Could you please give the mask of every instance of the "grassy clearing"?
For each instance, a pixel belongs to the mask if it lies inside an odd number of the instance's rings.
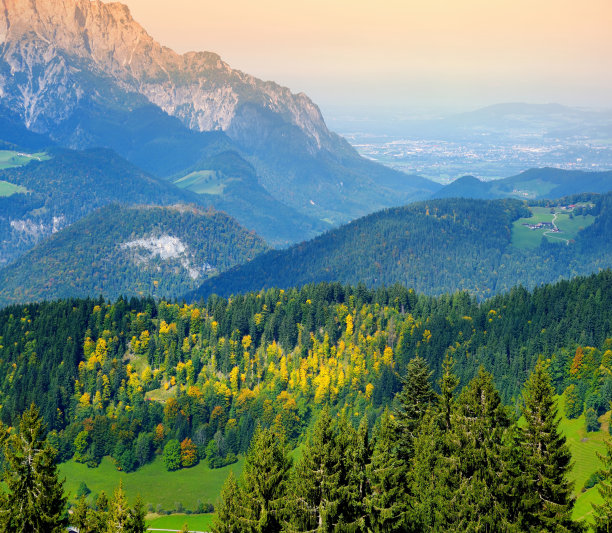
[[[555,214],[551,212],[551,208],[539,207],[529,207],[533,215],[529,218],[523,218],[519,219],[513,223],[512,234],[512,245],[518,248],[525,249],[530,249],[538,247],[543,237],[552,242],[556,242],[575,239],[579,231],[594,223],[595,217],[591,215],[570,217],[570,213],[558,209],[554,211],[557,215],[555,223],[562,233],[544,235],[548,229],[532,229],[522,224],[536,224],[540,222],[552,222]]]
[[[27,192],[27,189],[17,185],[4,181],[0,181],[0,197],[7,197],[17,193]]]
[[[186,523],[191,531],[211,531],[211,528],[214,515],[212,514],[194,514],[190,515],[182,514],[172,514],[174,515],[161,516],[149,519],[147,519],[147,523],[148,527],[158,529],[175,529],[179,532],[185,523]]]
[[[590,522],[592,514],[592,503],[601,503],[601,498],[596,486],[583,492],[584,484],[591,475],[601,467],[601,462],[597,456],[597,452],[605,455],[605,447],[604,440],[609,437],[610,411],[600,417],[601,431],[587,433],[585,427],[585,419],[584,415],[572,420],[561,417],[560,428],[566,437],[572,456],[574,464],[569,479],[574,482],[574,493],[577,498],[573,513],[573,518]],[[564,412],[564,396],[560,396],[558,405],[560,414]]]
[[[49,159],[49,156],[45,152],[30,154],[20,152],[7,150],[0,150],[0,169],[14,168],[15,167],[23,166],[33,160],[43,161]]]
[[[185,509],[195,509],[198,501],[215,503],[219,496],[223,484],[231,469],[238,476],[243,467],[243,458],[238,463],[219,469],[209,469],[203,462],[193,468],[170,472],[166,471],[160,456],[153,462],[132,473],[118,472],[110,458],[105,457],[98,468],[89,468],[72,460],[60,465],[60,474],[66,477],[65,489],[71,501],[75,502],[75,495],[80,482],[85,482],[94,495],[104,491],[111,496],[121,479],[128,499],[132,503],[139,493],[146,507],[152,505],[155,511],[160,504],[165,511],[175,509],[177,503],[181,502]]]
[[[187,189],[199,194],[222,195],[227,184],[227,181],[220,177],[215,171],[209,170],[204,170],[191,173],[174,181],[174,184],[181,188]]]

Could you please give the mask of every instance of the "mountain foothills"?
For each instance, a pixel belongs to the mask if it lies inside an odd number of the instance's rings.
[[[21,188],[18,192],[9,196],[0,197],[0,265],[8,263],[49,235],[73,223],[100,207],[116,202],[142,204],[167,204],[194,201],[195,195],[180,190],[168,183],[146,174],[111,151],[104,149],[94,149],[82,152],[54,148],[48,160],[34,160],[23,166],[0,170],[0,181],[8,182]]]
[[[472,176],[467,176],[460,178],[433,194],[431,198],[470,198],[485,199],[504,198],[508,197],[526,199],[553,199],[586,192],[605,193],[612,189],[612,172],[595,172],[571,171],[553,168],[542,168],[540,169],[531,169],[518,175],[502,179],[489,181],[482,181]]]
[[[155,175],[167,177],[201,170],[216,171],[201,165],[212,156],[230,149],[249,161],[256,171],[258,183],[280,202],[312,219],[337,224],[386,206],[398,205],[432,193],[440,186],[420,177],[408,176],[361,158],[345,140],[328,130],[317,106],[304,94],[295,94],[272,82],[264,82],[227,66],[215,53],[205,52],[180,55],[154,41],[132,18],[126,5],[86,0],[4,0],[0,24],[0,87],[5,108],[31,131],[49,136],[55,142],[73,148],[108,147]],[[241,207],[231,204],[230,214],[237,217]],[[297,240],[313,235],[304,231]],[[249,200],[247,190],[241,199]]]
[[[102,294],[112,297],[146,295],[176,297],[196,288],[203,279],[236,265],[248,262],[261,252],[267,250],[267,245],[258,237],[238,225],[235,220],[220,212],[202,210],[192,205],[176,205],[165,207],[127,207],[111,205],[100,209],[55,234],[5,268],[0,271],[0,300],[2,304],[63,297]]]
[[[396,282],[430,294],[467,290],[481,298],[507,290],[518,284],[529,286],[579,274],[586,274],[609,266],[612,260],[612,194],[570,197],[559,201],[541,202],[542,207],[531,207],[519,200],[482,200],[452,199],[432,200],[386,210],[365,217],[284,251],[269,251],[252,261],[206,281],[190,298],[195,299],[215,293],[226,296],[235,293],[273,287],[286,288],[319,281],[338,281],[355,284],[361,282],[369,286],[389,285]],[[561,213],[575,233],[552,233],[553,239],[549,241],[540,231],[528,229],[524,224],[530,224],[533,210],[544,211],[552,221],[555,208]],[[558,206],[568,206],[580,201],[585,206],[569,213]],[[522,237],[536,237],[535,247],[525,247]]]
[[[227,510],[241,490],[255,497],[248,484],[259,478],[253,472],[254,453],[271,453],[270,468],[283,470],[283,481],[291,468],[299,482],[295,497],[313,498],[318,512],[334,523],[348,513],[346,505],[329,507],[315,499],[321,486],[342,503],[346,491],[360,486],[353,476],[366,476],[361,495],[350,501],[372,520],[407,520],[444,521],[452,530],[501,512],[504,520],[565,520],[571,526],[572,488],[567,479],[570,455],[556,427],[553,394],[572,396],[576,412],[592,410],[596,418],[607,410],[612,396],[612,273],[608,271],[527,291],[522,287],[480,303],[464,292],[432,298],[398,286],[376,290],[332,284],[310,285],[298,290],[271,289],[226,300],[215,296],[200,305],[182,305],[150,299],[69,300],[8,307],[0,312],[0,417],[11,427],[35,400],[49,429],[48,441],[62,461],[72,458],[95,468],[105,455],[112,455],[117,467],[129,473],[161,454],[168,470],[188,468],[203,460],[214,468],[236,460],[236,455],[249,450],[240,489],[226,485],[218,511],[221,521],[244,516]],[[556,505],[542,509],[534,501],[522,512],[509,504],[516,495],[541,491]],[[554,455],[523,454],[511,442],[532,442],[549,437]],[[283,440],[292,446],[303,442],[302,457],[293,468],[284,458]],[[554,477],[537,489],[520,472],[529,474],[534,469]],[[312,473],[315,464],[324,464],[330,480],[347,475],[346,482],[327,482]],[[352,455],[357,426],[365,447],[358,462]],[[309,524],[313,518],[301,504],[293,519]],[[520,411],[527,419],[517,435],[512,429]],[[485,481],[496,474],[518,490]],[[460,508],[444,506],[454,493],[463,503]],[[274,501],[290,505],[292,495]],[[430,387],[437,382],[440,400]],[[521,431],[538,433],[533,440]],[[264,442],[261,432],[273,434]],[[485,504],[503,498],[499,505]]]

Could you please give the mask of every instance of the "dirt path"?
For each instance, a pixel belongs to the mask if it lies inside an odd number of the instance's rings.
[[[548,237],[551,238],[563,241],[568,245],[569,245],[570,241],[567,239],[560,237],[559,237],[554,234],[550,235],[550,233],[553,233],[553,230],[548,230],[543,233],[543,235]],[[555,211],[552,221],[553,229],[558,229],[558,228],[555,223],[557,218],[557,214]]]

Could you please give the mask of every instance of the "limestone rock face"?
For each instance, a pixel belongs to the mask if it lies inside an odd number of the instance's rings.
[[[240,142],[249,145],[254,108],[260,117],[272,113],[275,119],[300,129],[308,140],[311,153],[338,146],[338,137],[328,131],[318,107],[305,94],[295,94],[273,82],[265,82],[230,67],[216,54],[208,52],[192,52],[180,55],[156,42],[132,17],[127,6],[117,3],[104,3],[98,0],[0,0],[0,96],[4,105],[18,112],[29,129],[43,133],[52,132],[54,126],[69,118],[76,107],[86,98],[103,101],[107,104],[124,106],[137,105],[140,96],[178,118],[191,129],[199,131],[223,130]],[[241,112],[242,106],[248,106],[252,112]],[[133,95],[126,102],[125,90]]]

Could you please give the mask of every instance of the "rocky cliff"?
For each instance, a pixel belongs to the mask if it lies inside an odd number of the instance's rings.
[[[92,86],[92,74],[125,91],[142,95],[169,114],[177,117],[190,129],[204,131],[220,129],[248,144],[244,129],[245,114],[239,111],[247,103],[263,112],[267,111],[304,132],[311,143],[310,150],[331,149],[338,145],[338,139],[328,131],[318,107],[304,94],[295,94],[273,82],[265,82],[229,67],[217,54],[206,52],[179,54],[159,44],[133,19],[127,6],[117,3],[105,3],[95,0],[0,0],[0,56],[4,63],[0,76],[0,95],[6,105],[18,110],[27,126],[35,131],[46,133],[67,118],[83,98],[96,96],[125,106],[126,102],[120,97],[114,98],[112,89],[101,91],[99,81]]]

